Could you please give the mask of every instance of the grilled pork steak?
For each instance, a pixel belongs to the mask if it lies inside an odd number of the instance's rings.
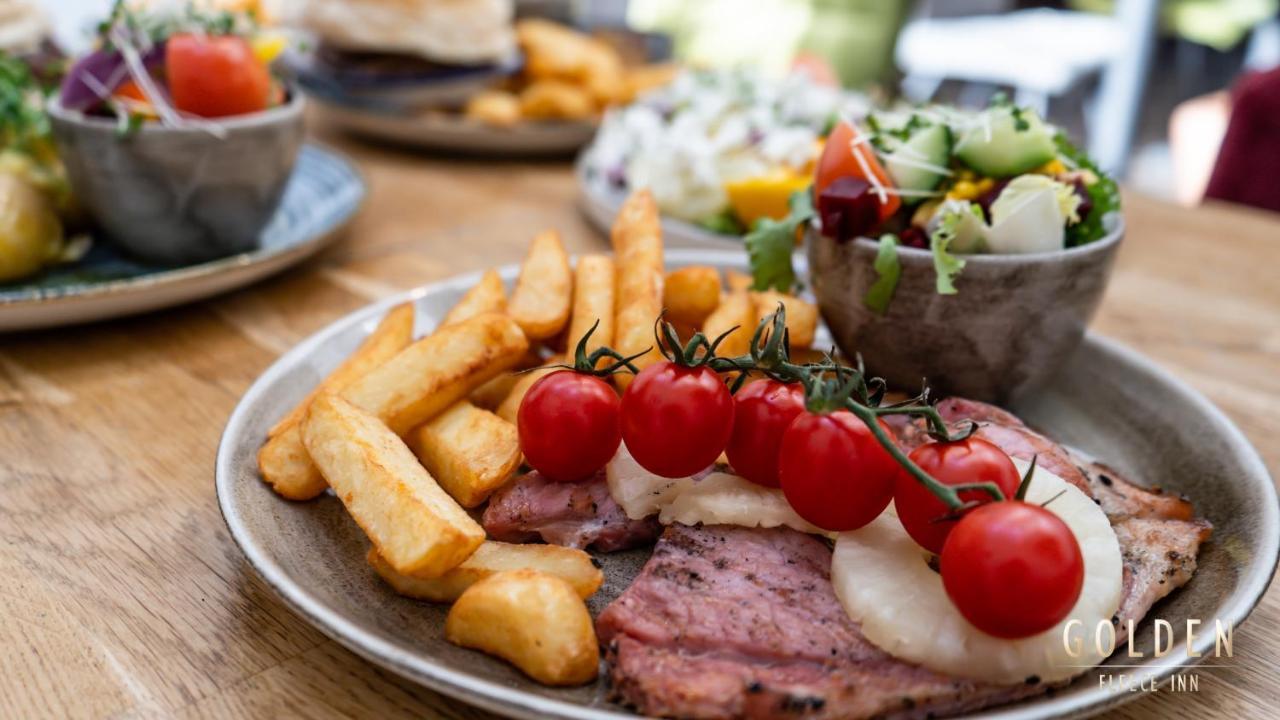
[[[1042,685],[995,686],[941,675],[891,657],[868,642],[840,605],[829,580],[831,551],[823,540],[784,528],[757,529],[723,526],[693,527],[669,526],[634,584],[597,618],[597,634],[605,646],[613,696],[646,715],[686,718],[763,718],[794,717],[848,720],[871,717],[923,717],[955,714],[1015,701],[1045,691]],[[938,408],[948,422],[979,422],[978,434],[1021,460],[1036,456],[1042,466],[1076,485],[1099,503],[1115,529],[1124,560],[1123,594],[1116,621],[1140,620],[1154,603],[1190,579],[1199,547],[1212,530],[1208,522],[1195,519],[1187,501],[1139,487],[1111,469],[1075,456],[1001,409],[959,398],[941,402]],[[901,424],[896,429],[908,448],[930,441],[921,424]]]
[[[595,627],[606,652],[614,697],[645,715],[685,718],[862,718],[887,715],[914,717],[955,713],[1008,702],[1043,691],[1041,685],[995,686],[944,676],[892,658],[867,641],[839,603],[829,579],[832,552],[824,540],[785,528],[763,529],[728,526],[693,527],[672,524],[665,532],[653,555],[631,586],[599,616]]]
[[[577,483],[559,483],[549,481],[535,471],[516,479],[493,496],[483,515],[482,524],[491,539],[509,542],[525,542],[540,539],[548,543],[577,548],[591,547],[602,552],[611,552],[653,543],[662,529],[655,519],[630,520],[610,495],[603,470],[589,480]]]
[[[1117,618],[1122,627],[1128,619],[1140,620],[1156,602],[1187,582],[1195,570],[1199,547],[1211,534],[1212,526],[1208,521],[1194,518],[1192,505],[1184,498],[1165,494],[1159,489],[1148,489],[1135,484],[1113,469],[1075,454],[1026,426],[1020,419],[997,407],[961,398],[948,398],[938,403],[938,413],[958,430],[975,421],[980,426],[974,435],[995,444],[1011,456],[1028,461],[1035,456],[1039,465],[1077,486],[1099,504],[1114,528],[1123,555],[1125,593]],[[912,448],[931,441],[921,420],[899,426],[898,434],[905,447]]]

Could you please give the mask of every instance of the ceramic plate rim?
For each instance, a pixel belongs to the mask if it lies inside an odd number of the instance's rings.
[[[241,440],[242,428],[258,400],[276,380],[312,355],[316,348],[347,328],[378,316],[397,303],[417,300],[432,293],[465,289],[479,280],[483,272],[476,271],[415,288],[364,306],[332,322],[282,355],[255,380],[234,408],[219,442],[215,464],[215,486],[221,513],[232,538],[257,574],[293,609],[330,638],[369,661],[462,702],[513,717],[554,717],[579,719],[632,718],[636,715],[539,697],[455,670],[421,655],[405,652],[347,620],[338,610],[329,608],[294,581],[250,539],[250,532],[232,500],[234,478],[232,446]],[[1085,342],[1114,355],[1162,383],[1208,418],[1247,470],[1249,483],[1259,483],[1270,501],[1257,507],[1264,538],[1235,591],[1227,598],[1218,618],[1239,626],[1258,604],[1272,581],[1280,554],[1280,502],[1264,462],[1237,426],[1204,396],[1140,353],[1114,340],[1088,332]],[[986,709],[983,716],[1014,720],[1049,717],[1081,717],[1123,704],[1138,694],[1093,689],[1066,697],[1046,697],[1007,707]],[[1133,681],[1162,683],[1180,668],[1200,661],[1188,655],[1185,643],[1176,650],[1135,670]],[[666,259],[670,265],[709,264],[719,267],[738,267],[746,263],[740,252],[709,250],[671,250]],[[1193,649],[1203,654],[1214,642],[1212,634],[1202,636]],[[515,265],[503,265],[498,271],[513,274]]]
[[[439,150],[466,156],[492,156],[508,154],[524,157],[548,157],[569,155],[590,143],[599,126],[598,121],[532,121],[520,123],[510,128],[491,127],[477,121],[454,117],[429,115],[411,117],[366,110],[327,100],[313,95],[311,99],[325,120],[346,132],[376,140],[428,150]],[[453,144],[460,138],[466,139],[464,144]]]
[[[13,308],[76,303],[106,295],[135,292],[162,286],[169,286],[200,278],[221,274],[229,270],[258,265],[296,255],[305,256],[322,248],[361,211],[367,201],[369,184],[367,178],[355,162],[342,152],[322,143],[307,141],[304,146],[319,151],[342,163],[357,180],[360,187],[360,195],[352,210],[299,244],[275,248],[263,248],[206,262],[164,270],[135,277],[72,285],[69,289],[59,288],[56,294],[50,295],[38,292],[31,296],[8,298],[0,296],[0,312]]]

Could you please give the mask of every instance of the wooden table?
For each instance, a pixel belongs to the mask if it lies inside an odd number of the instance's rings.
[[[572,251],[600,250],[606,241],[583,222],[574,205],[575,185],[566,164],[493,163],[435,159],[323,137],[358,158],[372,187],[369,202],[344,238],[314,262],[247,290],[185,308],[97,326],[0,337],[0,717],[202,716],[337,716],[485,718],[486,714],[385,673],[343,649],[289,611],[255,575],[228,536],[215,499],[212,468],[218,439],[231,410],[256,376],[297,341],[373,299],[460,272],[518,260],[528,239],[542,227],[559,227]],[[1257,445],[1275,475],[1280,462],[1280,218],[1222,205],[1191,211],[1131,195],[1127,198],[1129,235],[1096,328],[1141,350],[1215,400]],[[1235,662],[1203,672],[1199,694],[1149,696],[1118,711],[1116,717],[1245,718],[1272,714],[1280,675],[1280,591],[1273,590],[1235,638]]]

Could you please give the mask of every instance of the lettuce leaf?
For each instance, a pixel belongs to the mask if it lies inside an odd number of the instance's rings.
[[[876,257],[873,264],[873,268],[877,274],[877,279],[868,290],[864,298],[864,304],[878,314],[884,314],[892,298],[901,275],[900,259],[897,252],[898,238],[889,232],[881,236]]]
[[[1054,139],[1059,154],[1079,169],[1087,170],[1097,177],[1092,184],[1086,185],[1086,192],[1089,196],[1092,206],[1088,214],[1078,222],[1068,226],[1066,230],[1066,246],[1072,247],[1089,243],[1104,237],[1107,233],[1102,221],[1107,214],[1120,211],[1121,201],[1119,189],[1115,180],[1101,171],[1085,152],[1072,144],[1065,134],[1057,133]]]
[[[931,235],[931,248],[936,276],[936,293],[945,295],[956,294],[954,280],[965,266],[965,260],[951,253],[950,244],[955,239],[957,229],[964,216],[963,212],[954,212],[946,215]]]
[[[769,218],[760,219],[750,233],[743,238],[748,255],[751,273],[754,280],[753,289],[760,291],[774,288],[783,293],[790,292],[797,282],[792,260],[797,229],[812,219],[815,214],[809,189],[794,192],[789,201],[789,215],[780,221]]]
[[[727,208],[720,213],[703,219],[698,224],[709,231],[721,234],[738,236],[742,235],[745,229],[734,214],[732,210]]]

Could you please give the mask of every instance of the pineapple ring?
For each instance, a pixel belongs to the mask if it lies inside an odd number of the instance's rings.
[[[607,466],[606,472],[608,488],[612,497],[631,519],[641,519],[658,513],[660,524],[725,524],[749,527],[769,527],[786,526],[807,533],[827,534],[800,518],[790,506],[780,490],[762,487],[738,476],[723,472],[713,472],[696,481],[692,478],[666,479],[647,471],[634,460],[624,443]]]
[[[939,575],[926,564],[927,553],[913,541],[893,514],[886,512],[860,530],[840,534],[836,543],[831,574],[835,591],[850,617],[859,623],[866,638],[890,655],[944,674],[1000,684],[1020,683],[1034,677],[1048,683],[1076,676],[1105,659],[1095,646],[1094,634],[1100,623],[1109,623],[1118,608],[1122,593],[1122,559],[1116,536],[1108,520],[1092,499],[1054,474],[1037,467],[1026,500],[1042,504],[1062,492],[1047,508],[1064,520],[1078,539],[1084,562],[1084,581],[1079,600],[1065,619],[1050,630],[1028,638],[1009,640],[987,635],[968,623],[949,600]],[[1083,622],[1064,637],[1069,621]],[[1028,464],[1015,460],[1022,473]]]

